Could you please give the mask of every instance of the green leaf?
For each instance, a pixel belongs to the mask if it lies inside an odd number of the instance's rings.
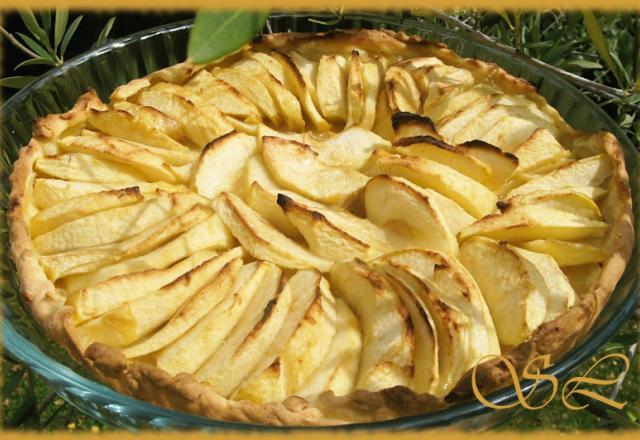
[[[66,28],[68,20],[68,10],[64,9],[56,9],[54,29],[54,47],[56,51],[64,35]]]
[[[16,66],[14,70],[16,70],[22,67],[24,67],[36,65],[41,65],[56,66],[55,62],[49,59],[41,58],[37,58],[39,59],[32,59],[22,62]]]
[[[28,10],[18,10],[19,15],[27,28],[32,35],[42,42],[46,40],[46,35],[43,29],[39,25],[32,11]]]
[[[6,77],[0,79],[0,86],[17,89],[23,88],[38,78],[35,76],[14,76],[12,77]]]
[[[107,22],[100,33],[98,38],[94,46],[97,47],[97,46],[101,46],[106,41],[111,30],[116,19],[116,17],[111,17]]]
[[[269,15],[269,12],[261,11],[234,10],[217,12],[205,11],[198,12],[196,16],[194,26],[190,34],[188,46],[188,59],[197,64],[201,64],[216,60],[240,48],[254,37],[263,27]]]
[[[42,11],[38,14],[40,15],[44,30],[46,35],[48,36],[51,29],[51,10],[47,9]]]
[[[575,66],[581,69],[600,69],[603,67],[600,63],[592,61],[580,59],[576,59],[565,62],[567,63],[564,64],[570,66]]]
[[[620,413],[612,410],[607,410],[606,413],[607,418],[611,420],[616,423],[619,427],[636,429],[640,428],[640,424],[636,423]]]
[[[20,366],[19,370],[11,373],[12,375],[9,380],[4,383],[2,391],[3,400],[10,398],[24,377],[25,370],[23,366]]]
[[[68,45],[73,35],[77,29],[83,17],[84,16],[78,16],[72,23],[67,30],[61,42],[60,55],[64,56]]]
[[[582,11],[584,21],[588,34],[598,53],[614,76],[615,76],[620,86],[624,86],[622,79],[618,71],[618,68],[613,59],[599,23],[593,12],[589,10]]]
[[[514,31],[514,26],[508,14],[505,10],[501,9],[497,9],[499,10],[496,10],[496,13],[500,15],[512,31],[513,29]]]
[[[27,46],[31,49],[38,55],[43,58],[52,59],[51,54],[43,47],[37,42],[28,36],[19,32],[15,33],[20,36]]]

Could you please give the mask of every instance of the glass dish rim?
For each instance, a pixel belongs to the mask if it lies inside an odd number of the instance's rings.
[[[352,424],[334,427],[276,427],[245,423],[227,422],[170,410],[133,398],[77,373],[66,365],[45,355],[40,348],[23,337],[7,320],[3,319],[3,348],[30,366],[44,372],[44,377],[64,378],[66,383],[75,385],[111,398],[113,402],[126,406],[134,406],[155,416],[178,420],[205,428],[248,429],[286,431],[294,429],[314,430],[323,429],[393,429],[442,426],[464,419],[495,411],[474,400],[456,404],[439,411],[378,422]],[[595,353],[630,316],[640,295],[640,278],[637,272],[632,275],[630,263],[621,277],[636,276],[630,291],[617,312],[609,321],[594,325],[589,332],[589,337],[564,355],[560,361],[544,371],[559,378],[563,377]],[[30,96],[31,92],[89,59],[122,46],[136,43],[160,34],[185,31],[192,26],[194,20],[190,19],[148,29],[114,40],[100,47],[81,54],[48,72],[17,93],[2,104],[2,112],[18,105]],[[576,94],[587,100],[600,117],[604,120],[625,147],[626,157],[629,149],[632,155],[637,163],[640,155],[610,117],[599,107],[570,84],[561,78],[553,76],[555,80],[562,82]],[[511,386],[491,393],[487,399],[497,404],[506,404],[516,400],[515,388]],[[467,40],[473,44],[480,44],[471,40],[463,33],[458,33],[433,25],[427,27],[445,36]],[[272,18],[323,15],[310,11],[302,13],[291,13],[273,12]],[[522,392],[526,394],[534,385],[533,381],[521,381]],[[382,20],[380,16],[358,13],[350,15],[370,19]],[[637,237],[632,258],[637,257],[638,243]],[[549,388],[548,383],[537,389]],[[497,48],[490,48],[499,52],[505,53]],[[536,66],[528,66],[537,71]],[[639,224],[636,217],[634,224]],[[526,64],[522,59],[517,61]]]

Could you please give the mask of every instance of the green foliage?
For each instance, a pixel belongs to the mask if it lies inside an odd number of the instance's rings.
[[[0,26],[0,33],[11,43],[30,58],[18,64],[13,70],[18,70],[25,67],[41,65],[50,68],[62,64],[67,48],[83,17],[79,16],[67,28],[68,18],[68,9],[56,9],[55,17],[52,29],[52,16],[51,11],[45,10],[38,13],[40,21],[31,10],[19,10],[18,13],[29,35],[20,32],[16,32],[17,37],[9,33],[4,27]],[[18,89],[25,87],[37,77],[31,76],[13,76],[0,79],[0,86]],[[101,45],[106,41],[115,21],[115,17],[111,17],[100,33],[94,47]]]
[[[198,12],[196,16],[194,26],[191,32],[188,45],[188,58],[197,64],[213,61],[239,49],[253,38],[263,28],[270,13],[266,11],[256,11],[235,10],[218,12],[204,11]]]

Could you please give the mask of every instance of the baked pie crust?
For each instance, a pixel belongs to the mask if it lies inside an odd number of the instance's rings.
[[[205,67],[182,62],[116,88],[107,106],[90,90],[66,113],[37,120],[31,142],[22,149],[12,172],[9,216],[11,249],[25,298],[37,322],[102,381],[123,393],[164,407],[221,420],[272,425],[330,425],[384,420],[436,410],[472,397],[469,369],[487,355],[502,353],[520,370],[538,354],[563,355],[587,333],[625,269],[634,240],[630,191],[621,148],[612,133],[584,133],[571,128],[528,82],[510,75],[494,64],[459,57],[445,46],[398,32],[360,30],[313,34],[267,34],[236,53]],[[483,393],[508,384],[510,375],[498,360],[482,361],[476,375]]]

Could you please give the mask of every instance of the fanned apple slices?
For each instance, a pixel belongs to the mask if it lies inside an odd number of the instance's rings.
[[[556,113],[513,85],[506,91],[494,69],[432,56],[398,57],[370,45],[314,45],[313,40],[291,46],[256,43],[213,64],[159,72],[117,88],[107,106],[90,93],[86,112],[48,121],[55,138],[44,140],[34,159],[25,212],[33,252],[55,290],[50,294],[71,309],[76,341],[82,350],[99,341],[123,353],[126,362],[150,364],[174,376],[184,372],[225,398],[267,404],[299,395],[312,402],[325,392],[343,396],[355,390],[379,391],[398,386],[444,399],[470,369],[486,356],[502,354],[528,340],[541,324],[555,320],[588,294],[609,254],[611,223],[605,202],[615,168],[610,156],[585,137],[574,139]]]

